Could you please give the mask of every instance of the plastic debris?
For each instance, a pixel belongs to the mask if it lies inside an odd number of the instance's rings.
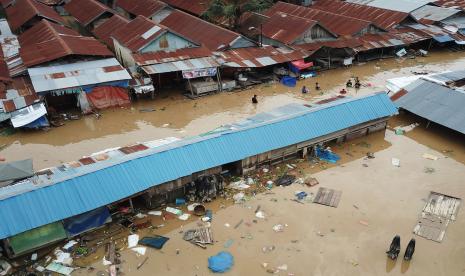
[[[296,177],[292,175],[288,175],[286,174],[276,180],[276,185],[279,186],[288,186],[292,184],[295,181]]]
[[[365,226],[369,226],[369,223],[367,221],[361,220],[359,222],[360,224]]]
[[[175,204],[178,206],[183,205],[186,203],[186,200],[182,198],[176,198],[175,200]]]
[[[56,257],[57,258],[53,261],[64,265],[68,265],[70,266],[72,264],[73,260],[70,253],[66,253],[58,249],[54,251],[54,253]]]
[[[255,216],[258,218],[264,219],[265,217],[265,213],[263,211],[259,211],[255,213]]]
[[[193,203],[189,205],[188,204],[187,209],[188,211],[193,212],[196,206],[201,205],[198,203]]]
[[[284,264],[279,266],[278,265],[277,269],[282,271],[286,271],[288,268],[287,264]]]
[[[37,253],[33,253],[31,256],[31,261],[36,261],[37,260],[38,254]]]
[[[112,265],[112,263],[110,261],[106,260],[105,255],[102,260],[102,265],[105,266]]]
[[[69,240],[71,241],[67,241],[69,242],[65,244],[62,248],[66,250],[68,250],[74,246],[74,245],[78,243],[78,242],[74,240]]]
[[[235,203],[239,203],[243,201],[245,196],[246,195],[242,192],[238,193],[233,196],[233,198],[235,202]]]
[[[436,156],[431,154],[425,153],[422,155],[423,158],[431,160],[435,160],[433,161],[440,159]]]
[[[9,275],[9,273],[12,268],[12,266],[6,261],[2,259],[0,259],[0,275]]]
[[[150,215],[157,216],[161,216],[162,215],[162,211],[149,211],[148,214]]]
[[[146,247],[135,247],[130,249],[140,255],[145,255],[146,251]]]
[[[138,264],[136,269],[138,270],[145,264],[148,259],[148,257],[145,257],[143,261],[142,262]]]
[[[229,228],[230,226],[230,224],[229,223],[225,223],[224,226]]]
[[[435,172],[435,169],[430,167],[425,167],[424,170],[424,172],[430,174]]]
[[[232,182],[228,187],[232,189],[239,190],[244,190],[250,188],[250,185],[246,184],[247,183],[243,180],[239,180],[241,181]]]
[[[147,217],[147,215],[145,214],[139,213],[135,215],[136,218],[141,219]]]
[[[263,173],[268,173],[269,171],[269,169],[268,168],[264,168],[262,169]]]
[[[392,158],[391,161],[392,165],[398,167],[400,167],[400,160],[397,158]]]
[[[137,245],[139,241],[139,235],[137,234],[133,234],[128,236],[128,248],[131,248],[137,246]]]
[[[312,177],[307,177],[304,179],[304,183],[308,186],[312,187],[319,184],[319,182],[316,178]]]
[[[234,242],[234,240],[232,239],[230,239],[226,241],[224,245],[224,248],[228,248],[231,247]]]
[[[271,246],[266,246],[262,248],[263,253],[267,253],[272,251],[275,250],[275,246],[273,245]]]
[[[270,180],[266,182],[267,186],[267,189],[272,189],[273,185],[273,181]]]
[[[182,215],[184,213],[180,210],[175,208],[170,207],[166,207],[166,209],[165,210],[170,213],[174,214],[178,216]]]
[[[51,262],[46,268],[47,270],[58,273],[64,275],[70,275],[74,270],[74,268],[65,266],[61,264],[55,262]]]
[[[295,196],[296,196],[298,200],[302,200],[306,197],[307,197],[308,194],[306,192],[302,191],[297,191],[295,192]]]
[[[284,230],[284,225],[280,224],[277,224],[273,226],[272,229],[276,232],[283,232]]]
[[[142,238],[139,242],[139,244],[154,248],[158,249],[162,249],[162,248],[164,245],[169,239],[169,238],[161,236],[155,235],[157,236],[150,237],[146,237]]]
[[[208,266],[211,271],[217,273],[222,273],[227,271],[230,270],[234,263],[234,259],[232,255],[228,252],[226,251],[222,251],[217,254],[217,255],[209,257],[208,260]]]
[[[178,215],[178,219],[185,221],[188,220],[191,215],[186,213],[184,214],[183,214],[179,216]]]

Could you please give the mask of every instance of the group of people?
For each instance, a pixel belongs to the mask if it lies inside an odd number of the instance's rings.
[[[361,86],[361,84],[358,77],[355,77],[354,82],[353,84],[351,79],[350,79],[346,82],[346,86],[347,88],[351,88],[353,87],[357,89],[359,89]]]
[[[310,90],[304,85],[302,88],[302,94],[305,94],[310,93]],[[315,90],[318,91],[321,89],[321,88],[318,82],[316,82],[315,85]]]

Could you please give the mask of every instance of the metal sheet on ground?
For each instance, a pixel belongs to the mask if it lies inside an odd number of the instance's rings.
[[[441,243],[444,238],[447,227],[451,221],[455,221],[461,203],[461,199],[434,192],[431,192],[421,214],[418,222],[414,228],[413,232],[417,235]]]
[[[333,207],[337,207],[339,203],[342,193],[342,191],[333,190],[328,188],[320,187],[314,199],[313,203],[315,203]]]

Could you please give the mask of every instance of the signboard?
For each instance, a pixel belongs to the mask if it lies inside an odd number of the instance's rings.
[[[207,68],[188,70],[183,70],[182,73],[184,79],[189,79],[201,77],[214,76],[217,74],[217,68],[215,67],[209,67],[211,68]]]

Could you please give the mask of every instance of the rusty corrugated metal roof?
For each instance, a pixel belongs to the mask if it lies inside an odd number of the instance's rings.
[[[93,34],[98,38],[103,41],[106,45],[112,49],[114,49],[114,45],[113,41],[111,37],[116,31],[125,27],[130,21],[127,19],[117,14],[115,14],[109,19],[98,26],[93,30]]]
[[[352,49],[358,47],[362,45],[361,41],[357,38],[340,38],[340,39],[332,41],[324,41],[308,43],[297,45],[295,46],[308,51],[315,51],[323,47],[331,48],[336,49],[350,48]]]
[[[171,6],[189,13],[198,16],[202,15],[208,8],[209,1],[207,0],[163,0],[163,1]]]
[[[59,5],[65,2],[63,1],[65,0],[36,0],[44,4],[51,6]]]
[[[345,36],[351,36],[356,34],[367,28],[371,25],[374,25],[369,21],[363,20],[352,17],[346,16],[317,9],[304,7],[282,2],[278,2],[265,12],[266,15],[271,16],[278,13],[284,13],[305,18],[308,19],[317,21],[321,23],[329,30],[334,33],[338,35]]]
[[[63,24],[64,22],[57,12],[56,12],[50,7],[34,0],[17,0],[14,5],[10,6],[5,10],[9,24],[12,30],[16,31],[22,26],[33,18],[37,16],[58,23]]]
[[[291,44],[300,37],[311,28],[319,23],[316,21],[282,13],[276,13],[271,16],[262,26],[262,33],[264,36],[283,43],[286,44]]]
[[[228,47],[233,42],[241,37],[241,35],[232,31],[225,29],[179,10],[175,10],[161,22],[161,24],[181,35],[188,38],[193,41],[204,45],[211,50],[217,50]]]
[[[149,18],[151,17],[159,11],[163,9],[168,6],[167,4],[161,1],[155,0],[140,0],[136,1],[132,0],[118,0],[117,2],[117,6],[123,9],[131,14],[136,16],[138,15],[142,15]]]
[[[443,7],[456,8],[463,10],[465,10],[465,0],[437,0],[433,3],[435,4]]]
[[[10,75],[8,67],[6,61],[4,60],[4,56],[2,48],[0,46],[0,81],[3,82],[8,82],[12,81]],[[2,90],[1,87],[2,89],[4,85],[0,85],[0,91]]]
[[[167,31],[166,27],[162,26],[147,18],[143,16],[137,16],[137,17],[113,33],[112,37],[118,41],[122,45],[134,52],[138,51],[145,46],[147,46],[151,42],[157,37],[163,33]]]
[[[185,59],[185,60],[170,62],[161,63],[143,66],[142,68],[148,75],[154,74],[158,74],[163,73],[180,71],[187,70],[202,69],[204,68],[219,67],[218,62],[214,58],[210,57],[200,57],[202,58]]]
[[[222,52],[214,52],[215,56],[219,63],[228,67],[244,68],[255,67],[262,67],[291,61],[300,60],[309,56],[308,52],[300,50],[284,51],[275,48],[271,46],[265,46],[263,47],[253,47],[233,49]]]
[[[0,113],[3,109],[4,112],[12,112],[30,105],[38,101],[38,97],[34,89],[30,80],[29,76],[13,77],[12,81],[7,84],[3,92],[0,91]]]
[[[138,54],[134,54],[133,56],[137,64],[141,66],[144,65],[148,65],[169,62],[177,61],[196,58],[212,56],[212,52],[205,47],[196,47],[194,48],[185,48],[170,52],[165,52],[161,51],[149,53]]]
[[[78,22],[84,26],[88,25],[102,15],[106,13],[114,13],[111,9],[103,4],[95,0],[73,0],[66,4],[63,8],[72,15]]]
[[[3,8],[6,8],[13,4],[13,2],[16,0],[0,0],[0,3]]]
[[[390,10],[374,7],[335,0],[326,0],[324,1],[317,1],[312,7],[322,10],[342,15],[345,15],[372,22],[378,26],[382,28],[387,29],[392,28],[398,25],[405,20],[409,18],[414,20],[408,13]]]
[[[107,47],[92,37],[85,37],[70,29],[58,26],[52,22],[43,21],[38,24],[21,35],[18,39],[23,42],[19,51],[19,52],[23,62],[28,67],[55,60],[63,57],[72,55],[93,56],[113,56],[112,52],[109,51]]]

